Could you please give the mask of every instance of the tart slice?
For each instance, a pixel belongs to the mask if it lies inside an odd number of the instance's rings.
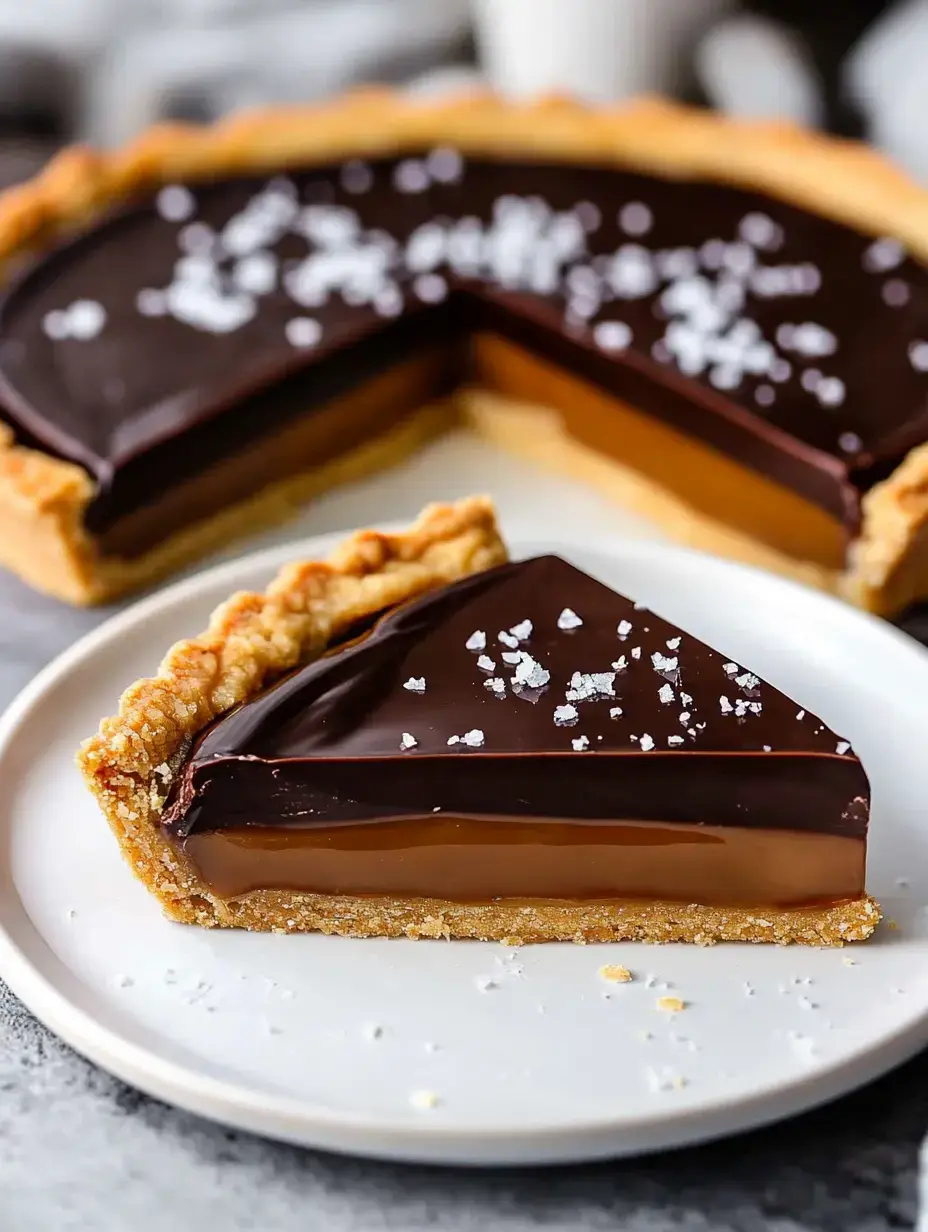
[[[327,562],[292,567],[262,596],[240,596],[218,611],[207,634],[173,649],[157,678],[137,683],[80,754],[81,767],[134,868],[175,920],[264,930],[536,940],[767,941],[835,944],[868,937],[880,915],[863,888],[870,787],[856,755],[824,723],[739,665],[553,555],[507,564],[488,502],[430,509],[405,536],[361,534]]]

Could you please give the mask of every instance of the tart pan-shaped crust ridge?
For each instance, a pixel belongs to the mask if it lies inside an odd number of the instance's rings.
[[[209,924],[229,923],[223,903],[202,894],[198,877],[163,836],[159,822],[169,786],[195,735],[219,715],[251,697],[284,671],[318,656],[357,622],[433,589],[504,562],[507,557],[490,500],[474,496],[452,505],[429,505],[407,531],[391,534],[368,530],[356,533],[324,560],[286,565],[263,593],[239,592],[215,610],[206,632],[172,647],[155,677],[138,680],[121,697],[117,714],[103,720],[98,733],[83,743],[78,755],[78,765],[118,840],[126,860],[174,918]]]
[[[868,146],[820,135],[785,122],[738,121],[652,97],[601,109],[557,96],[523,105],[478,92],[440,101],[417,99],[388,89],[364,89],[315,106],[279,107],[238,115],[210,126],[171,124],[153,127],[122,149],[104,153],[77,146],[62,153],[36,178],[0,195],[0,262],[10,267],[145,190],[177,180],[192,182],[222,175],[265,172],[357,156],[386,156],[433,145],[453,145],[466,153],[622,165],[669,177],[698,177],[751,187],[875,235],[892,235],[928,261],[928,193]],[[158,577],[254,522],[279,516],[281,509],[340,479],[338,475],[289,481],[262,504],[258,496],[130,562],[105,559],[84,527],[84,512],[94,495],[94,482],[76,465],[16,444],[8,430],[0,434],[0,558],[33,584],[75,603],[99,602]],[[904,485],[889,480],[873,489],[859,550],[835,588],[875,612],[892,612],[928,590],[928,457],[925,451],[914,451]],[[365,473],[377,464],[373,455],[348,460],[350,475]],[[400,456],[408,441],[386,442],[382,451],[388,461]]]

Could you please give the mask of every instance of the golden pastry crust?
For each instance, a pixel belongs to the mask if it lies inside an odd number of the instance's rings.
[[[192,909],[204,915],[200,922],[221,923],[225,905],[205,891],[190,864],[168,843],[159,824],[167,790],[195,735],[218,716],[248,698],[285,670],[316,657],[357,621],[433,589],[504,562],[507,558],[490,500],[474,496],[452,505],[430,505],[407,531],[396,535],[364,530],[351,537],[327,559],[285,566],[264,593],[238,593],[216,610],[205,633],[171,648],[156,676],[138,681],[121,696],[118,713],[102,721],[98,734],[84,742],[77,763],[120,844],[126,860],[174,918],[190,918]]]
[[[658,944],[678,942],[701,945],[735,942],[837,946],[869,938],[881,919],[880,909],[871,897],[815,909],[766,909],[724,908],[668,902],[548,903],[525,905],[502,903],[464,905],[436,899],[337,896],[264,889],[206,910],[200,900],[175,904],[167,913],[180,922],[278,932],[320,931],[326,934],[359,937],[407,937],[413,939],[459,939],[496,940],[511,945],[556,941],[586,943],[629,940]]]
[[[650,97],[615,108],[593,108],[559,97],[521,106],[484,93],[471,93],[448,101],[420,100],[385,89],[366,89],[317,106],[281,107],[236,116],[209,127],[169,124],[153,128],[121,150],[105,153],[77,147],[63,152],[37,178],[0,196],[0,261],[11,267],[55,238],[82,227],[122,201],[159,184],[304,165],[357,156],[383,156],[451,144],[465,152],[630,166],[668,177],[702,177],[752,187],[869,233],[896,236],[914,253],[928,261],[928,194],[871,148],[804,130],[785,122],[742,122]],[[74,603],[95,603],[149,582],[234,533],[251,516],[253,501],[242,502],[132,561],[106,559],[83,526],[84,512],[94,494],[94,483],[79,467],[16,444],[7,431],[0,432],[0,560],[37,587]],[[911,499],[913,489],[928,484],[928,452],[917,450],[908,458],[904,492],[891,476],[887,491],[867,504],[860,548],[852,554],[847,574],[824,582],[871,610],[887,614],[928,593],[928,503]],[[715,549],[750,559],[754,551],[720,539]],[[293,493],[315,490],[312,473],[293,482]],[[290,501],[273,496],[264,505],[268,516]]]
[[[869,897],[821,909],[755,911],[663,903],[565,903],[461,905],[434,899],[336,896],[268,889],[225,900],[209,890],[185,855],[165,837],[160,821],[167,793],[197,733],[218,716],[251,697],[283,671],[319,655],[358,619],[508,559],[489,500],[471,497],[452,506],[429,506],[410,530],[394,536],[370,531],[357,533],[325,561],[287,566],[262,594],[238,594],[216,610],[205,633],[171,648],[156,677],[139,681],[122,695],[117,715],[102,721],[98,734],[83,743],[77,763],[120,844],[125,859],[173,920],[213,927],[239,927],[263,931],[312,931],[355,936],[457,937],[528,942],[552,940],[591,941],[627,939],[705,944],[724,940],[835,945],[867,938],[880,919],[879,910]]]

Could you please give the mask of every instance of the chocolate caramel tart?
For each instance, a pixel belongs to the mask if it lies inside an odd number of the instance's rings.
[[[175,918],[255,928],[391,935],[543,939],[751,940],[838,943],[868,936],[880,916],[864,885],[869,798],[868,778],[847,742],[759,677],[555,556],[502,564],[495,539],[439,580],[343,606],[346,582],[327,577],[341,596],[327,635],[289,671],[267,673],[178,740],[172,729],[169,751],[128,801],[118,790],[124,776],[112,757],[132,736],[162,751],[165,733],[147,708],[152,697],[173,730],[179,709],[169,703],[178,686],[189,689],[190,646],[172,652],[161,681],[143,682],[82,752],[82,766],[134,865]],[[444,549],[464,535],[461,519],[489,516],[485,504],[428,514],[424,526],[455,525]]]
[[[689,541],[799,576],[887,614],[928,592],[928,286],[925,194],[864,149],[779,127],[745,125],[655,102],[609,112],[560,102],[525,108],[484,97],[427,105],[376,92],[309,109],[243,117],[213,128],[157,130],[114,156],[73,150],[36,181],[0,199],[0,251],[10,257],[11,277],[0,310],[0,557],[34,583],[73,601],[95,601],[149,580],[237,532],[286,515],[297,501],[400,458],[435,434],[462,422],[505,447],[587,479]]]

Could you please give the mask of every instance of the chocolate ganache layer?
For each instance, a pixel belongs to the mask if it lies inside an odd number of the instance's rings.
[[[856,529],[860,491],[928,432],[928,274],[891,239],[869,237],[780,201],[732,186],[662,179],[622,169],[463,160],[449,149],[426,155],[162,189],[42,258],[12,285],[0,310],[0,405],[19,439],[86,467],[99,486],[86,520],[99,533],[221,457],[246,452],[255,441],[425,350],[437,358],[430,375],[437,396],[472,373],[465,342],[477,332],[501,335],[783,484]]]
[[[700,901],[804,903],[862,894],[869,793],[867,778],[853,751],[824,724],[760,678],[555,556],[546,556],[493,569],[391,611],[372,627],[223,717],[199,738],[175,787],[162,823],[217,889],[231,894],[268,885],[293,885],[325,892],[413,892],[454,898],[648,896]]]

